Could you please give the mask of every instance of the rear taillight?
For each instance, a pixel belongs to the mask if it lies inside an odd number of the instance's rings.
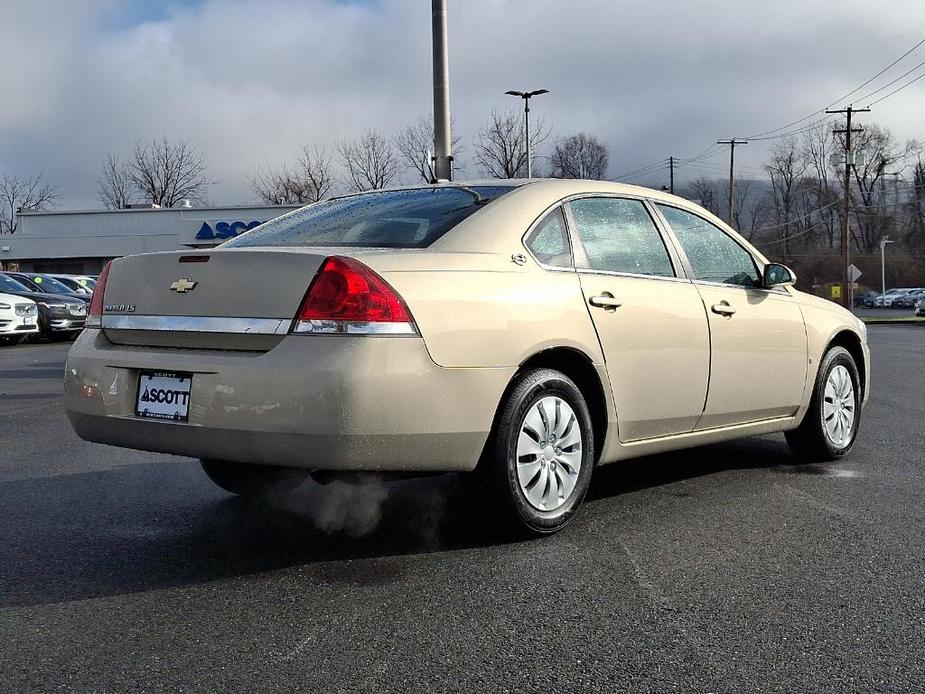
[[[112,262],[109,260],[103,268],[98,278],[96,286],[93,290],[87,312],[87,317],[85,327],[90,328],[102,328],[103,298],[109,270]]]
[[[301,333],[415,335],[417,331],[412,317],[405,303],[393,288],[381,277],[368,267],[353,258],[333,256],[326,259],[309,288],[293,324],[292,332]]]

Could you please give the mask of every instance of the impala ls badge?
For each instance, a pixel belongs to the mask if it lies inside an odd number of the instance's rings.
[[[170,289],[179,293],[186,293],[194,289],[198,283],[197,281],[193,281],[189,278],[181,278],[170,284]]]

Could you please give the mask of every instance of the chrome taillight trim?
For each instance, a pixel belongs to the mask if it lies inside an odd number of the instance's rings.
[[[380,322],[329,320],[297,320],[293,326],[292,333],[297,334],[332,334],[365,335],[416,336],[419,334],[414,322]]]

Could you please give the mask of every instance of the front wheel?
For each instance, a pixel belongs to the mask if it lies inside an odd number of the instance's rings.
[[[590,483],[595,458],[591,418],[585,399],[573,381],[559,371],[539,367],[523,373],[513,383],[502,406],[492,439],[479,468],[485,495],[492,501],[507,526],[522,534],[547,534],[558,531],[570,521],[583,499]]]
[[[786,439],[792,451],[809,462],[822,462],[835,460],[847,454],[854,445],[860,422],[861,387],[857,367],[851,354],[843,347],[833,347],[824,356],[819,367],[810,405],[799,427],[786,433]]]
[[[275,491],[288,492],[303,483],[311,472],[302,469],[202,459],[200,462],[204,471],[211,481],[224,490],[241,496],[254,496]]]

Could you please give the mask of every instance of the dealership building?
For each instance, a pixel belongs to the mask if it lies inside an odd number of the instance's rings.
[[[257,225],[297,208],[293,206],[249,206],[193,207],[189,205],[171,208],[146,206],[115,210],[41,211],[20,212],[17,230],[14,234],[0,236],[0,267],[10,270],[97,275],[107,261],[115,257],[140,253],[212,247]]]

